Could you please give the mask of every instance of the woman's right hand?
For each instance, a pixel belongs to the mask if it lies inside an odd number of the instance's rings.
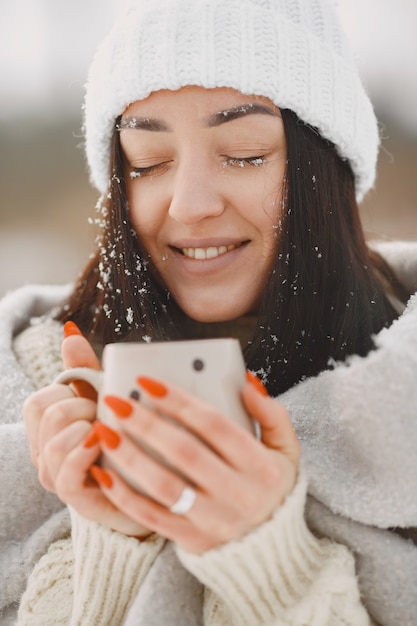
[[[89,469],[97,460],[101,452],[98,440],[92,429],[92,425],[96,418],[96,394],[86,383],[75,383],[72,387],[59,384],[52,384],[34,393],[26,400],[23,410],[23,417],[30,447],[32,461],[38,469],[40,482],[45,489],[54,493],[66,504],[71,506],[81,515],[87,519],[101,523],[124,534],[144,537],[150,534],[150,530],[145,529],[122,513],[106,498],[101,490],[89,475]],[[62,356],[65,367],[88,367],[100,370],[100,364],[91,346],[72,323],[65,325],[65,336],[62,346]]]

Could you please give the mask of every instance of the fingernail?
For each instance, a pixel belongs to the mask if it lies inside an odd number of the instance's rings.
[[[246,371],[246,379],[249,383],[253,385],[260,394],[264,396],[268,396],[269,395],[267,389],[258,377],[250,371]]]
[[[95,430],[95,429],[94,425],[85,439],[83,445],[84,448],[91,448],[97,444],[99,443],[99,438]]]
[[[132,413],[133,409],[132,405],[128,402],[118,397],[109,395],[104,397],[104,401],[111,410],[115,413],[117,417],[121,418],[125,418],[129,417]]]
[[[96,422],[94,428],[99,438],[99,440],[103,442],[108,448],[112,449],[116,449],[120,444],[121,440],[119,434],[115,431],[104,424],[100,422]]]
[[[83,336],[82,335],[82,333],[78,327],[75,323],[71,321],[67,321],[64,325],[64,337],[66,338],[70,336],[77,335]]]
[[[110,475],[104,470],[100,467],[96,465],[92,465],[90,468],[90,473],[99,485],[107,489],[111,489],[113,485],[113,481]]]
[[[138,377],[137,380],[138,383],[149,395],[162,398],[167,394],[167,390],[165,386],[161,383],[152,379],[145,377]]]

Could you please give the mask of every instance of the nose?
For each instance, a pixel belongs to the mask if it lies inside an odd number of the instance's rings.
[[[184,163],[178,167],[173,183],[172,195],[169,210],[169,215],[175,220],[186,225],[193,225],[209,217],[213,217],[221,215],[225,208],[225,202],[216,175],[211,172],[209,166],[203,163]]]

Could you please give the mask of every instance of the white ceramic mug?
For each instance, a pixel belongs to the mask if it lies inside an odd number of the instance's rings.
[[[230,338],[142,343],[115,343],[106,345],[103,352],[102,371],[79,367],[66,370],[56,378],[54,382],[70,384],[80,379],[89,383],[98,391],[98,401],[97,418],[115,429],[118,429],[118,421],[102,399],[107,395],[112,395],[139,400],[151,406],[145,391],[141,389],[137,381],[138,376],[153,378],[180,386],[216,407],[226,416],[254,432],[254,424],[243,407],[240,397],[240,392],[245,381],[245,365],[238,340]]]
[[[111,395],[139,400],[148,406],[152,406],[152,402],[136,380],[140,376],[153,378],[180,386],[216,407],[227,417],[234,420],[255,434],[257,425],[247,414],[240,399],[240,391],[245,381],[245,366],[239,343],[235,338],[213,339],[142,343],[116,343],[106,345],[103,352],[102,367],[101,371],[83,367],[68,369],[61,373],[53,382],[68,384],[77,381],[85,381],[92,385],[98,393],[97,418],[115,430],[119,429],[119,421],[104,402],[104,396]],[[114,467],[134,489],[141,491],[140,487],[114,465],[103,452],[100,462],[103,467]],[[138,440],[138,445],[163,464],[167,465],[161,457]]]

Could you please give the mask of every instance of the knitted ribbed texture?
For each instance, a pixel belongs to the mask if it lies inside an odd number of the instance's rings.
[[[51,384],[56,377],[64,368],[61,355],[61,346],[64,335],[62,324],[56,321],[50,320],[46,320],[41,323],[34,324],[23,331],[14,341],[13,348],[18,361],[36,389],[39,389],[47,385]]]
[[[70,539],[63,539],[52,544],[47,552],[36,565],[29,580],[28,588],[22,598],[19,609],[17,626],[68,626],[73,602],[73,586],[72,581],[73,559],[72,543]],[[50,611],[53,605],[54,610]]]
[[[54,542],[45,556],[40,559],[29,579],[27,588],[20,604],[18,626],[118,626],[123,624],[127,611],[151,565],[166,541],[160,537],[153,535],[143,542],[120,535],[101,525],[87,521],[71,510],[73,529],[71,539]]]
[[[212,598],[207,600],[205,610],[205,624],[220,626],[232,623],[241,626],[269,626],[287,624],[302,626],[364,626],[369,624],[369,617],[361,605],[355,578],[353,557],[344,546],[333,544],[326,540],[318,541],[307,528],[303,516],[306,488],[306,480],[301,478],[283,506],[279,508],[273,518],[239,542],[233,542],[200,555],[188,553],[181,549],[176,550],[182,563],[217,595],[230,611],[230,617],[227,622],[220,618],[222,612]]]
[[[117,626],[123,624],[128,610],[152,564],[165,543],[164,539],[156,535],[152,535],[142,542],[122,535],[96,523],[87,521],[70,508],[72,524],[72,539],[75,553],[73,581],[76,592],[70,626]]]
[[[85,101],[86,150],[92,181],[102,193],[106,190],[109,176],[110,139],[115,120],[131,102],[145,98],[152,92],[164,89],[176,90],[189,84],[207,88],[230,87],[243,93],[266,96],[279,107],[292,109],[304,121],[318,128],[323,136],[335,144],[341,156],[349,160],[356,177],[357,196],[360,200],[373,183],[379,139],[374,112],[361,83],[336,15],[328,0],[131,0],[98,50],[90,68]]]

